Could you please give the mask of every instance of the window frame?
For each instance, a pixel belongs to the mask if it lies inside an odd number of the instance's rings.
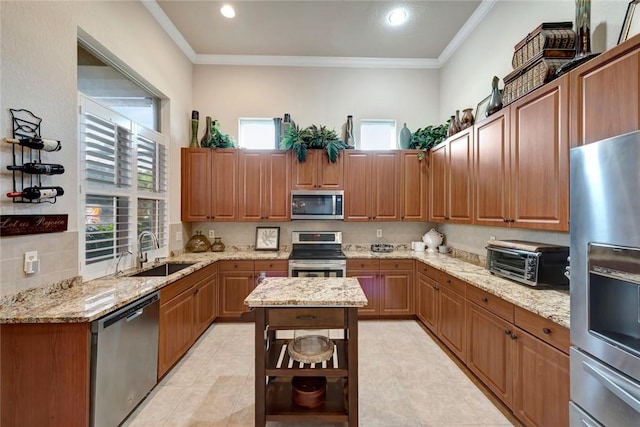
[[[360,134],[358,139],[357,137],[357,148],[363,150],[393,150],[397,149],[397,121],[394,119],[361,119],[359,128]],[[376,124],[385,124],[389,125],[391,131],[390,136],[389,147],[385,148],[375,148],[367,147],[363,145],[364,140],[363,139],[364,132],[363,131],[363,127],[367,125],[373,125]]]
[[[274,119],[269,117],[239,117],[238,120],[238,147],[243,149],[262,150],[268,150],[279,149],[279,144],[276,144],[275,140],[278,133]],[[272,139],[271,146],[267,147],[248,147],[244,144],[243,137],[243,124],[248,124],[252,122],[256,123],[263,123],[265,124],[270,123],[273,128],[273,134]]]

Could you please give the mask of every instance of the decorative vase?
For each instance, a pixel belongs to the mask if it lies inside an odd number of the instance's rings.
[[[575,23],[577,40],[576,47],[576,58],[578,58],[589,55],[591,53],[590,30],[590,12],[591,0],[576,0],[576,12]]]
[[[471,108],[467,108],[463,110],[463,113],[461,119],[461,125],[462,129],[466,129],[474,124],[473,109]]]
[[[455,115],[452,115],[449,122],[448,135],[449,136],[455,135],[460,129],[458,128]]]
[[[200,144],[198,143],[197,136],[199,121],[199,112],[194,110],[192,111],[191,124],[192,132],[191,139],[189,147],[196,148],[200,147]]]
[[[424,242],[427,247],[427,252],[436,252],[438,247],[438,246],[442,244],[444,235],[440,233],[436,230],[433,227],[430,231],[423,235],[422,241]]]
[[[487,117],[494,113],[498,111],[502,108],[502,99],[500,91],[498,88],[499,78],[496,76],[494,76],[492,82],[492,90],[489,102],[486,109],[486,115]]]
[[[211,133],[212,117],[208,116],[206,117],[205,132],[200,142],[201,147],[209,147],[210,145]]]
[[[462,124],[460,118],[460,110],[456,110],[455,121],[456,119],[456,126],[458,130],[459,131],[463,129],[462,126]]]
[[[214,252],[221,252],[225,250],[225,244],[222,242],[220,237],[215,237],[214,240],[213,244],[211,246],[211,251]]]
[[[411,132],[407,127],[405,122],[404,125],[399,134],[398,144],[400,149],[408,149],[410,148],[411,138]]]
[[[345,144],[350,148],[355,148],[355,139],[353,133],[353,120],[352,115],[348,115],[347,118],[345,137]]]

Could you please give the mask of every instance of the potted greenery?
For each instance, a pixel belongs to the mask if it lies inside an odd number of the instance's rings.
[[[445,123],[437,126],[430,125],[424,128],[417,129],[411,136],[410,145],[410,149],[420,149],[425,152],[426,152],[446,139],[448,135],[449,120]],[[425,156],[422,153],[420,157]]]
[[[227,134],[223,134],[218,127],[219,123],[217,120],[213,120],[208,130],[208,138],[206,134],[201,143],[201,147],[220,148],[236,148],[234,140]]]
[[[307,149],[322,149],[326,150],[330,163],[336,162],[339,156],[339,151],[345,149],[345,145],[334,130],[329,130],[324,126],[320,126],[312,125],[302,130],[298,125],[293,124],[285,130],[285,135],[280,145],[281,149],[294,151],[300,164],[306,161]]]

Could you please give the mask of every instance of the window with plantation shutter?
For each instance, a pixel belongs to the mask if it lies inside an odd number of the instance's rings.
[[[121,269],[134,265],[139,248],[137,236],[143,231],[150,231],[157,236],[162,251],[154,256],[167,254],[167,138],[157,132],[143,127],[88,97],[80,95],[80,149],[82,217],[85,217],[81,258],[82,275],[88,278],[100,277],[115,271],[115,264],[118,257],[129,256],[120,263]],[[142,251],[155,251],[151,239],[143,239]]]

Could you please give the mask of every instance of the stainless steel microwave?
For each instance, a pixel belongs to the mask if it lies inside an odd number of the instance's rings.
[[[565,274],[568,263],[569,247],[514,240],[490,240],[487,246],[487,269],[492,273],[533,287],[546,286],[568,286],[568,280]]]
[[[292,190],[291,195],[291,220],[298,220],[308,219],[313,220],[321,219],[340,220],[344,219],[344,190]]]

